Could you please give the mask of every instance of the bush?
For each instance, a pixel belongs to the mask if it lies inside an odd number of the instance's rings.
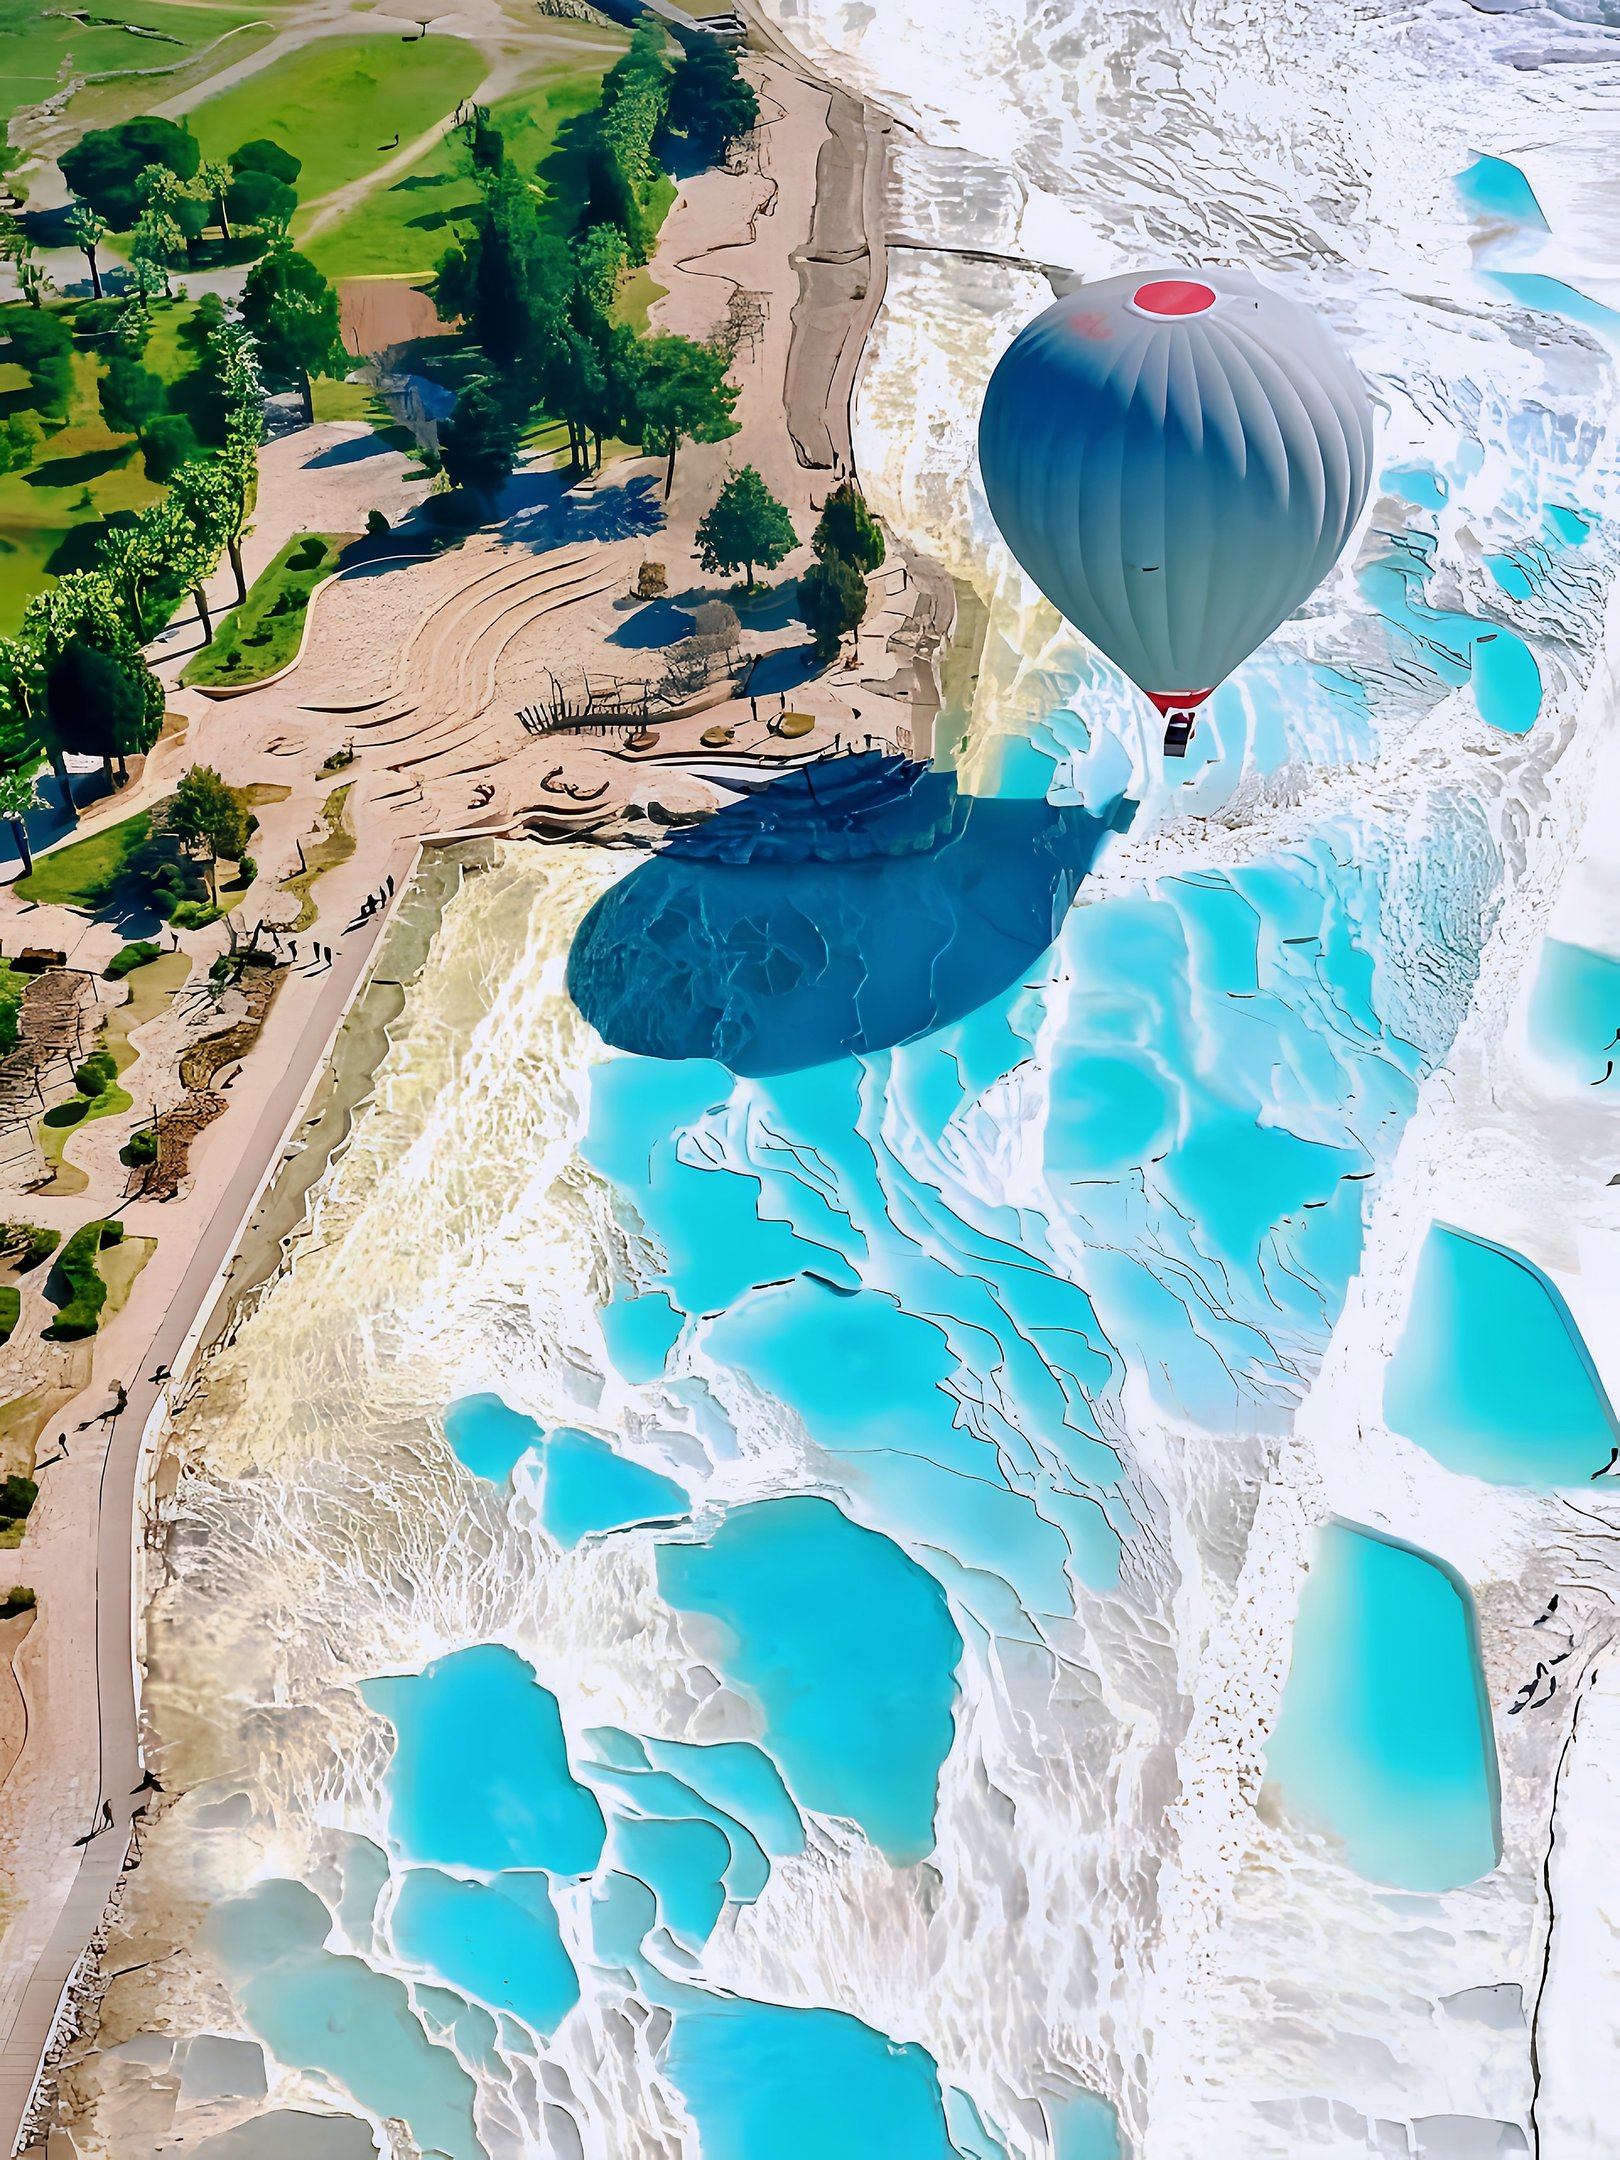
[[[367,514],[366,532],[369,537],[381,537],[390,533],[392,528],[388,519],[380,510],[373,508]]]
[[[125,944],[109,963],[104,972],[104,979],[121,980],[136,969],[151,963],[161,956],[163,948],[158,943],[143,940]]]
[[[138,1168],[150,1166],[158,1160],[159,1144],[156,1132],[148,1127],[136,1131],[119,1151],[119,1160],[129,1168]]]
[[[639,567],[636,586],[636,597],[642,599],[652,599],[664,596],[668,590],[667,570],[663,562],[643,561]]]
[[[32,1588],[19,1585],[8,1591],[0,1605],[0,1618],[13,1618],[24,1612],[33,1610],[36,1605],[36,1594]]]
[[[41,1225],[12,1223],[0,1226],[0,1249],[9,1253],[20,1244],[20,1252],[14,1262],[19,1272],[26,1272],[37,1266],[55,1250],[60,1241],[60,1233],[53,1228]]]
[[[14,1473],[6,1476],[0,1490],[0,1515],[11,1520],[25,1520],[38,1496],[38,1485],[32,1478]]]
[[[69,1238],[53,1266],[46,1285],[46,1294],[59,1308],[56,1319],[42,1330],[43,1339],[61,1341],[79,1340],[96,1333],[108,1291],[95,1262],[102,1247],[121,1241],[124,1227],[117,1220],[103,1219],[86,1223]]]
[[[173,908],[168,917],[169,922],[177,929],[196,929],[205,927],[219,919],[224,911],[206,900],[182,899]]]
[[[116,1082],[117,1068],[115,1059],[104,1049],[92,1053],[78,1069],[75,1078],[81,1093],[93,1099],[103,1094]]]
[[[352,747],[346,746],[334,752],[323,761],[322,770],[326,772],[335,772],[346,768],[355,762],[356,754]]]
[[[250,854],[244,854],[239,858],[237,884],[244,887],[252,883],[258,872],[257,860]]]
[[[14,1285],[0,1286],[0,1347],[8,1342],[18,1323],[21,1307],[21,1293]]]

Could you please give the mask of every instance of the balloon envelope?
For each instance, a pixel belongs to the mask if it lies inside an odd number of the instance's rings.
[[[1061,613],[1166,711],[1204,697],[1308,597],[1335,563],[1365,502],[1370,474],[1373,419],[1364,384],[1336,339],[1310,310],[1234,271],[1200,271],[1114,278],[1075,290],[1025,328],[1000,360],[986,392],[980,423],[980,462],[992,515],[1016,558]]]

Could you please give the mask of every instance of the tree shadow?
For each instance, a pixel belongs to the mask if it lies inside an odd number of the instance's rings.
[[[654,474],[636,476],[625,482],[582,494],[569,493],[569,476],[562,473],[516,474],[501,502],[509,539],[538,553],[570,544],[644,537],[664,529],[666,518]]]
[[[691,635],[695,627],[695,619],[666,597],[648,603],[610,634],[607,642],[632,650],[663,649]]]
[[[366,435],[344,438],[303,461],[305,470],[318,470],[348,466],[395,450],[398,446],[384,439],[383,431],[373,430]]]
[[[126,443],[106,449],[45,460],[24,476],[27,485],[40,488],[65,488],[86,485],[127,463],[139,446],[133,438]]]
[[[769,696],[800,686],[823,672],[822,664],[816,658],[813,645],[780,648],[760,656],[755,662],[747,683],[747,693],[753,697]]]

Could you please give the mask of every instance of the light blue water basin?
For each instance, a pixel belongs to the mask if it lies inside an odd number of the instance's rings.
[[[1047,2102],[1047,2111],[1053,2128],[1056,2160],[1126,2160],[1117,2113],[1113,2106],[1100,2095],[1082,2092],[1061,2101]]]
[[[936,2067],[920,2045],[902,2045],[848,2016],[825,2010],[795,2010],[743,2000],[703,2000],[688,1993],[677,2015],[667,2050],[667,2067],[698,2128],[703,2160],[908,2160],[953,2160]]]
[[[1494,1867],[1500,1855],[1496,1754],[1478,1652],[1471,1596],[1463,1583],[1434,1558],[1341,1522],[1331,1522],[1318,1531],[1295,1625],[1291,1662],[1280,1714],[1267,1751],[1267,1777],[1293,1820],[1336,1841],[1352,1869],[1371,1881],[1410,1891],[1443,1891],[1477,1879]]]
[[[1440,511],[1449,499],[1449,482],[1430,465],[1418,463],[1387,468],[1380,477],[1380,485],[1386,491],[1397,495],[1415,507],[1433,511]]]
[[[533,1419],[511,1408],[497,1393],[482,1393],[458,1399],[447,1408],[444,1420],[446,1437],[461,1462],[476,1475],[498,1483],[509,1478],[519,1460],[540,1440],[541,1428]]]
[[[585,1536],[648,1522],[667,1522],[689,1513],[689,1496],[682,1486],[658,1472],[620,1457],[604,1440],[567,1428],[558,1428],[548,1436],[543,1450],[544,1479],[540,1515],[547,1531],[565,1547],[577,1546]]]
[[[578,1979],[564,1946],[544,1874],[507,1872],[489,1883],[454,1879],[430,1868],[411,1868],[406,1874],[394,1907],[391,1933],[403,1958],[430,1968],[462,1993],[492,2008],[510,2013],[542,2037],[549,2038],[580,1998]]]
[[[1493,270],[1484,273],[1524,306],[1565,317],[1612,339],[1620,335],[1620,313],[1561,281],[1539,273],[1515,271]]]
[[[1469,209],[1480,216],[1543,232],[1550,229],[1530,182],[1520,168],[1506,160],[1484,154],[1455,178],[1455,185]]]
[[[365,1681],[359,1690],[368,1704],[395,1725],[397,1745],[387,1775],[390,1834],[407,1859],[488,1871],[544,1869],[564,1876],[589,1874],[600,1859],[607,1828],[595,1796],[572,1777],[557,1701],[515,1651],[489,1643],[442,1657],[418,1675]]]
[[[211,1908],[199,1932],[199,1942],[220,1962],[250,2029],[283,2065],[324,2074],[366,2108],[405,2120],[419,2146],[458,2160],[485,2160],[473,2121],[474,2083],[450,2051],[433,2043],[414,2014],[403,1982],[373,1970],[360,1959],[323,1950],[332,1915],[312,1890],[289,1880],[271,1880]]]
[[[1620,1055],[1620,959],[1550,938],[1545,939],[1528,1014],[1529,1033],[1537,1050],[1582,1083],[1620,1093],[1615,1074]]]
[[[611,1850],[619,1872],[645,1884],[654,1893],[659,1919],[672,1936],[692,1951],[700,1950],[714,1929],[726,1902],[726,1874],[732,1860],[732,1849],[721,1829],[703,1820],[669,1820],[623,1816],[615,1820]]]
[[[599,1314],[610,1357],[621,1376],[637,1386],[656,1379],[664,1370],[684,1321],[665,1290],[655,1289],[637,1296],[621,1290]]]
[[[1533,726],[1541,709],[1542,685],[1539,667],[1528,645],[1511,629],[1429,606],[1421,594],[1432,565],[1423,549],[1408,545],[1391,558],[1368,566],[1359,574],[1363,592],[1389,625],[1392,645],[1450,688],[1469,683],[1482,719],[1506,733],[1523,734]]]
[[[1384,1410],[1389,1427],[1415,1441],[1449,1468],[1500,1483],[1548,1488],[1587,1481],[1610,1464],[1620,1429],[1586,1346],[1557,1288],[1533,1264],[1502,1246],[1435,1223],[1420,1254],[1405,1330],[1385,1376]]]
[[[954,1739],[955,1671],[963,1646],[938,1583],[889,1540],[858,1527],[826,1500],[796,1497],[732,1509],[707,1544],[659,1546],[659,1587],[672,1605],[719,1619],[727,1636],[719,1659],[726,1676],[761,1704],[767,1744],[800,1804],[854,1821],[896,1865],[922,1859],[932,1848],[938,1773]]]

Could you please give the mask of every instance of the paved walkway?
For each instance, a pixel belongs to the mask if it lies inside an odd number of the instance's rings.
[[[326,1063],[332,1042],[368,971],[385,917],[381,912],[344,941],[257,1120],[240,1135],[244,1153],[215,1198],[212,1213],[175,1292],[143,1344],[124,1410],[111,1424],[73,1435],[68,1469],[75,1482],[98,1487],[98,1505],[73,1505],[70,1518],[85,1527],[77,1584],[59,1578],[47,1594],[83,1615],[93,1615],[94,1740],[86,1755],[96,1764],[95,1781],[82,1794],[83,1834],[104,1823],[85,1848],[65,1903],[16,2000],[0,2048],[0,2150],[13,2149],[62,1993],[101,1917],[128,1851],[132,1823],[144,1801],[134,1685],[133,1568],[135,1505],[146,1428],[160,1408],[162,1392],[149,1375],[168,1366],[180,1371],[211,1311],[241,1234]],[[416,851],[406,844],[389,865],[402,892]],[[69,1429],[98,1405],[94,1397],[85,1409],[72,1405],[64,1420]]]

